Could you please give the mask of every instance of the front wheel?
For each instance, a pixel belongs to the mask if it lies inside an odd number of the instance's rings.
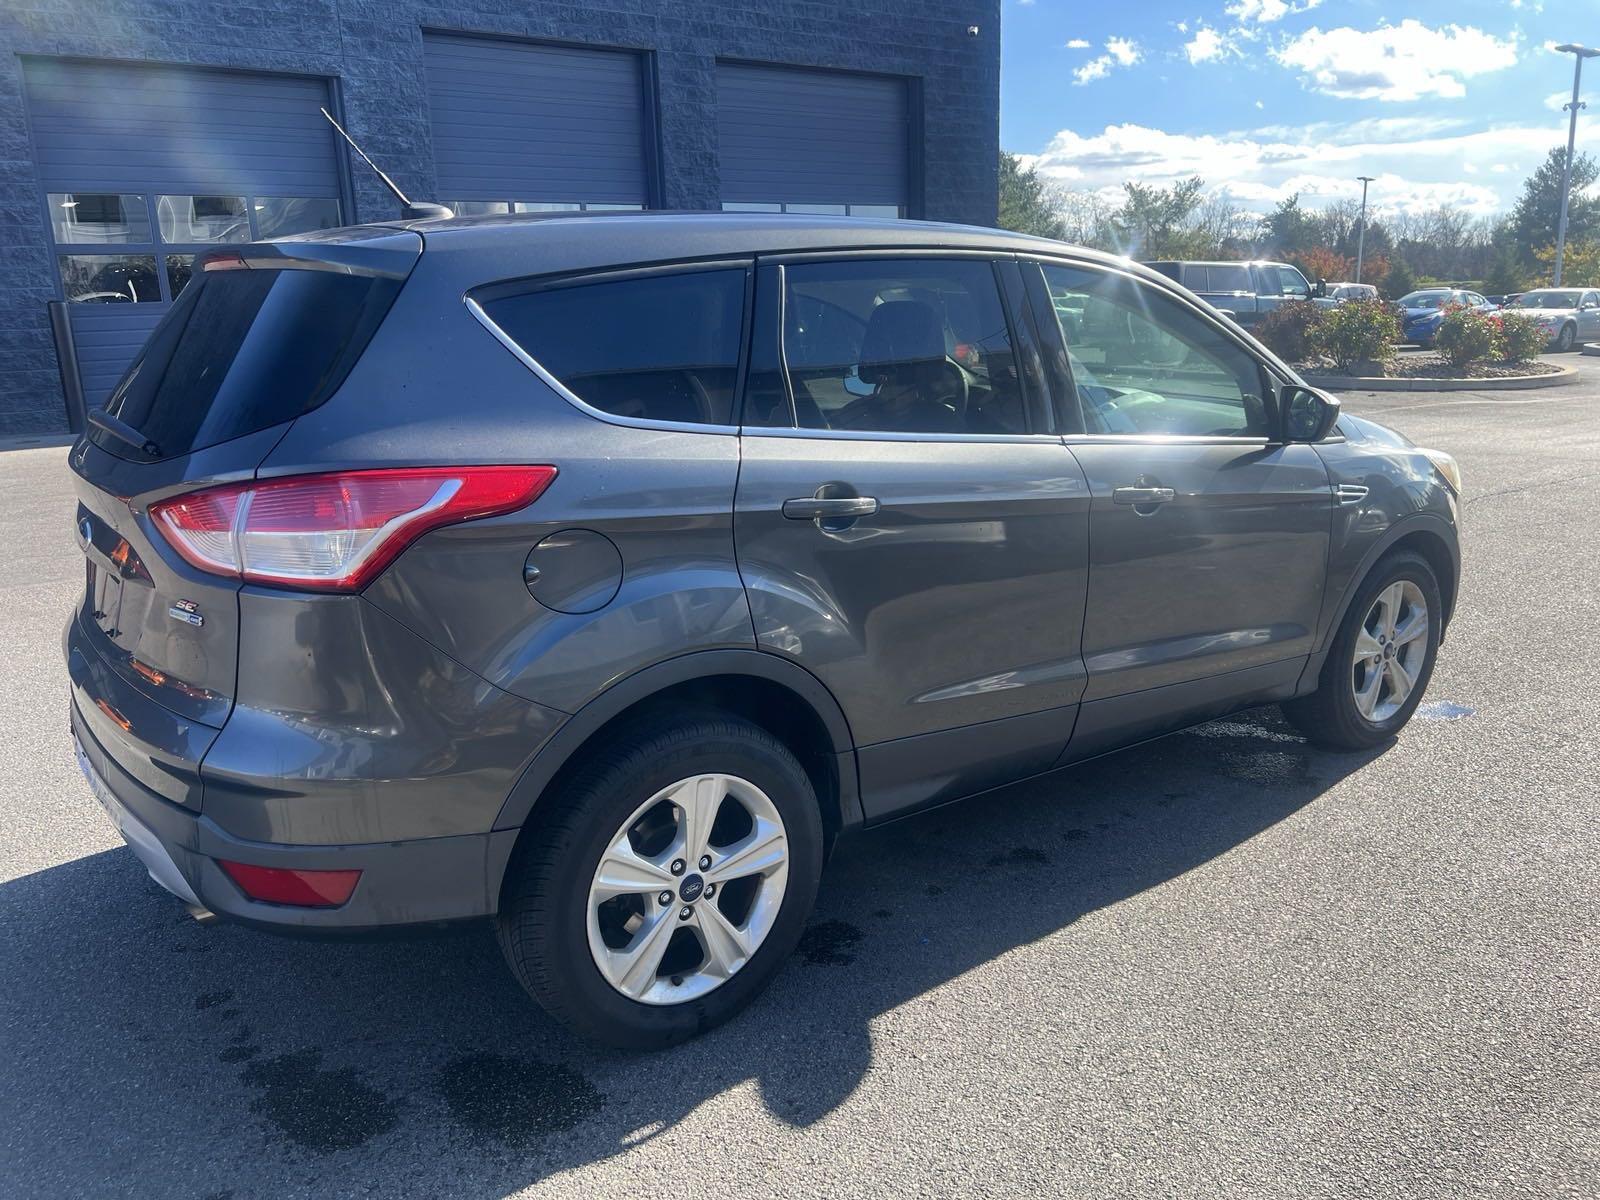
[[[502,951],[519,981],[553,1016],[586,1037],[623,1048],[646,1049],[669,1045],[714,1027],[738,1012],[768,983],[798,942],[816,895],[824,856],[824,836],[816,797],[803,767],[783,744],[759,726],[728,715],[709,712],[634,728],[599,748],[557,793],[540,801],[510,867],[497,924]]]
[[[1382,559],[1368,576],[1347,612],[1324,663],[1316,693],[1283,704],[1284,713],[1311,742],[1330,748],[1356,750],[1372,748],[1393,737],[1407,723],[1417,707],[1430,680],[1442,628],[1443,609],[1437,579],[1429,562],[1417,554],[1402,551]]]
[[[1576,327],[1571,324],[1566,324],[1562,328],[1555,342],[1555,350],[1559,353],[1571,352],[1576,342]]]

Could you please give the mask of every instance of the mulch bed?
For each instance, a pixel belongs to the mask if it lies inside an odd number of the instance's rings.
[[[1485,379],[1556,374],[1562,370],[1562,366],[1540,360],[1512,363],[1475,362],[1463,367],[1453,365],[1442,355],[1435,353],[1419,353],[1400,356],[1390,363],[1384,376],[1390,378]],[[1299,371],[1320,375],[1338,375],[1343,374],[1330,359],[1321,359],[1296,365]],[[1362,372],[1360,377],[1367,377],[1367,372]]]

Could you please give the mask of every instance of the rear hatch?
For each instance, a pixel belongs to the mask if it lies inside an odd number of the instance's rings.
[[[68,660],[83,720],[124,770],[167,799],[198,807],[197,760],[231,711],[236,682],[240,630],[237,579],[200,570],[181,557],[151,516],[151,507],[164,499],[208,485],[249,480],[295,418],[322,403],[336,390],[380,324],[422,249],[420,235],[384,228],[355,228],[286,241],[228,248],[201,259],[191,280],[71,453],[77,497],[74,529],[85,560],[85,583]]]

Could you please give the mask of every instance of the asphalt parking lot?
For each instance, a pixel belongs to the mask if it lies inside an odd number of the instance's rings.
[[[58,635],[81,581],[62,448],[0,453],[0,679],[0,1115],[0,1194],[17,1196],[660,1195],[1592,1197],[1600,1193],[1600,526],[1600,360],[1565,356],[1583,381],[1540,393],[1347,394],[1348,407],[1459,456],[1466,476],[1464,593],[1421,718],[1381,754],[1354,757],[1313,751],[1269,710],[1200,728],[1050,779],[874,832],[839,850],[801,953],[750,1012],[702,1040],[650,1057],[600,1052],[570,1039],[520,995],[486,932],[361,944],[286,940],[234,927],[195,925],[122,847],[76,772],[68,734]]]

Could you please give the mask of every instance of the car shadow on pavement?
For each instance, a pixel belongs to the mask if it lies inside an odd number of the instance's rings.
[[[1211,861],[1302,808],[1373,756],[1316,752],[1270,708],[1192,730],[1068,771],[876,830],[840,846],[799,953],[751,1009],[720,1030],[664,1053],[626,1056],[576,1042],[521,994],[485,928],[379,942],[295,941],[228,925],[196,926],[123,849],[101,853],[0,885],[3,1075],[0,1079],[0,1193],[254,1195],[275,1178],[294,1178],[322,1195],[364,1189],[500,1196],[553,1173],[601,1160],[666,1132],[696,1108],[752,1081],[771,1115],[795,1127],[819,1121],[852,1094],[874,1063],[872,1021],[980,965]]]

